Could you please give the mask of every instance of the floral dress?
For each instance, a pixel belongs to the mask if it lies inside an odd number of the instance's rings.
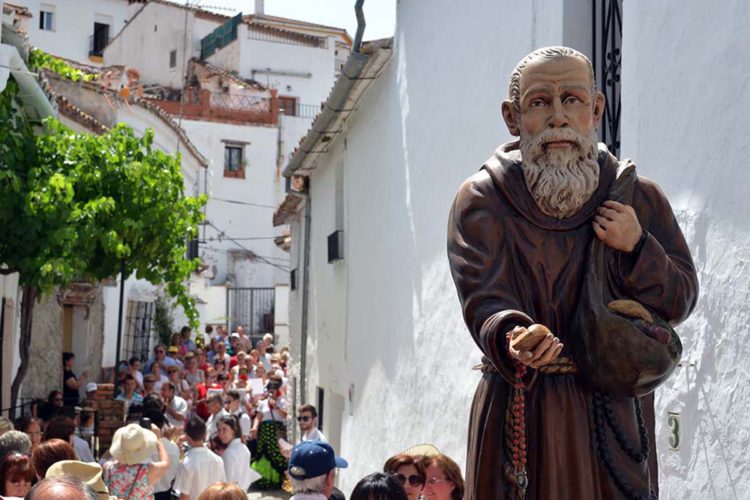
[[[125,465],[115,461],[106,465],[104,470],[105,474],[105,481],[109,490],[109,494],[123,500],[153,500],[154,487],[149,483],[148,474],[151,466],[148,464],[141,464]]]

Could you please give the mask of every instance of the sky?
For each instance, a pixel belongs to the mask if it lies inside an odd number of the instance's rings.
[[[356,32],[357,23],[354,11],[355,0],[264,0],[264,9],[266,14],[284,17],[332,26],[345,28],[353,38]],[[365,0],[363,7],[366,23],[363,39],[368,40],[390,37],[394,35],[396,16],[396,0]],[[254,13],[255,0],[188,0],[191,4],[195,4],[223,14],[231,15],[241,12],[248,14]]]

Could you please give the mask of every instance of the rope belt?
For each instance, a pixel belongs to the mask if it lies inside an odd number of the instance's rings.
[[[565,375],[579,373],[576,365],[572,358],[566,356],[564,357],[560,357],[552,363],[539,368],[536,372],[546,375]],[[483,373],[498,373],[497,370],[487,357],[482,357],[482,363],[473,367],[474,370],[479,370]]]

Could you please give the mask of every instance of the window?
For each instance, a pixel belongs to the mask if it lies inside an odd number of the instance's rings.
[[[39,19],[39,30],[54,31],[54,12],[50,11],[42,10],[41,9]]]
[[[224,162],[224,177],[245,178],[243,155],[243,147],[239,145],[225,145]]]
[[[283,115],[290,116],[297,116],[297,97],[279,96],[279,106]]]
[[[91,39],[89,54],[91,56],[101,56],[105,47],[110,43],[109,31],[110,25],[105,23],[95,22],[94,25],[94,33]]]
[[[169,67],[171,68],[175,68],[177,63],[177,51],[173,49],[170,53],[169,58]]]

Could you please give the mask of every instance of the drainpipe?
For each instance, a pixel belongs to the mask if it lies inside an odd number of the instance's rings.
[[[302,289],[302,307],[300,345],[300,385],[301,405],[307,404],[307,382],[306,378],[307,358],[308,319],[309,303],[310,239],[311,241],[311,199],[309,193],[309,176],[306,182],[308,184],[304,194],[291,189],[291,183],[287,181],[287,193],[301,198],[305,201],[304,218],[303,261],[302,268],[303,272]],[[291,177],[286,179],[290,181]]]
[[[364,0],[356,0],[354,8],[358,24],[354,42],[353,45],[353,52],[360,52],[361,43],[364,31],[366,25],[363,10],[363,6]]]
[[[9,76],[12,75],[24,95],[24,99],[30,106],[34,108],[41,118],[48,116],[56,116],[56,113],[45,94],[37,82],[34,74],[29,72],[16,47],[5,44],[0,44],[0,93],[5,90]]]

